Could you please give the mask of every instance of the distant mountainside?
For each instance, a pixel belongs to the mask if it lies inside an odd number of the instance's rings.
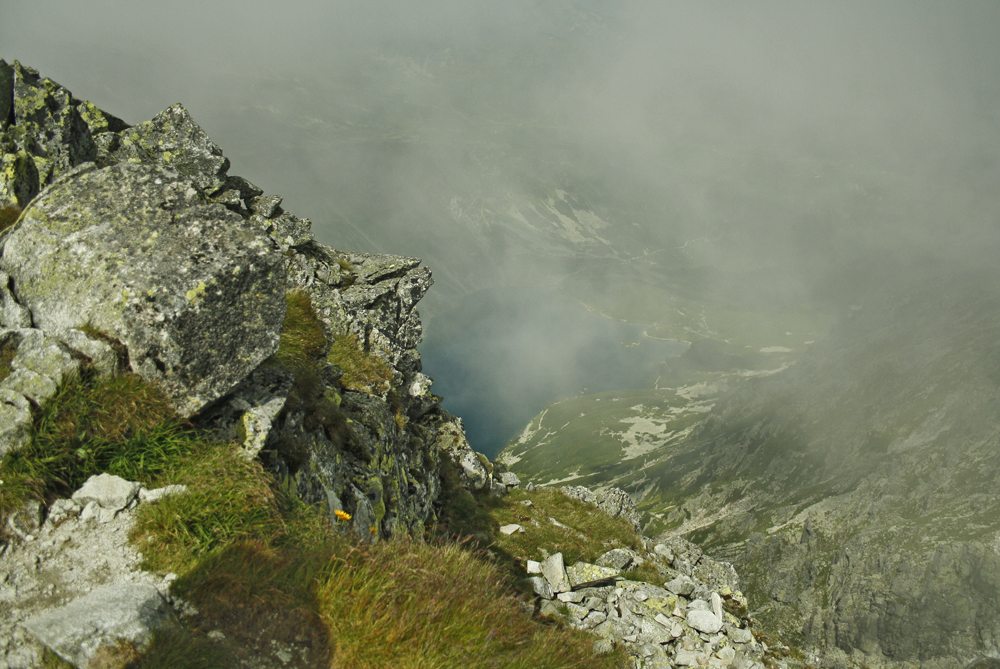
[[[595,486],[604,478],[631,491],[648,515],[647,530],[688,537],[718,558],[731,560],[747,578],[752,607],[775,627],[820,654],[821,664],[835,665],[852,652],[862,650],[864,663],[917,662],[925,666],[959,666],[981,657],[1000,657],[1000,501],[994,493],[1000,473],[1000,285],[995,272],[929,272],[921,280],[885,286],[849,312],[831,335],[784,372],[744,380],[722,393],[703,421],[684,435],[684,413],[646,398],[622,398],[624,404],[642,403],[646,417],[636,408],[635,430],[646,423],[645,441],[655,445],[645,457],[610,465],[589,461],[586,447],[572,452],[585,484]],[[514,443],[503,458],[519,473],[559,459],[559,453],[542,448],[520,453]],[[539,428],[541,418],[525,431]]]

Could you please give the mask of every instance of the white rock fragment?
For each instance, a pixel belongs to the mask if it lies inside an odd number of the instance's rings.
[[[566,592],[571,589],[562,554],[563,553],[559,552],[546,558],[540,565],[542,573],[551,586],[555,593]]]
[[[720,618],[716,617],[714,613],[707,611],[692,610],[688,612],[686,620],[689,626],[701,632],[708,634],[714,634],[718,632],[722,629],[722,622]]]
[[[101,508],[116,511],[123,509],[136,497],[140,487],[140,483],[128,481],[112,474],[104,473],[90,477],[83,486],[72,495],[72,499],[79,504],[86,505],[91,502],[96,502]]]
[[[723,604],[721,596],[718,593],[714,592],[711,595],[711,600],[712,610],[715,615],[721,620],[723,619]]]

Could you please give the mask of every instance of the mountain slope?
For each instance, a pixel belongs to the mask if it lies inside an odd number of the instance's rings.
[[[1000,285],[994,272],[931,273],[917,281],[886,286],[850,310],[826,342],[819,343],[786,371],[733,384],[686,440],[661,439],[653,459],[632,470],[591,468],[585,448],[576,454],[587,485],[614,483],[628,489],[650,515],[646,530],[686,535],[716,557],[731,560],[746,577],[752,606],[774,627],[819,653],[822,664],[834,664],[856,649],[866,653],[865,662],[904,661],[951,667],[1000,652],[1000,503],[994,492],[1000,473]],[[528,466],[539,471],[539,465],[521,453]]]

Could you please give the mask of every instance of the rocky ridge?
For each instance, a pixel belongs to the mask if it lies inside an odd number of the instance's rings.
[[[230,162],[179,103],[133,127],[15,61],[12,66],[0,61],[3,167],[0,173],[0,204],[23,207],[19,221],[0,238],[0,296],[3,302],[0,342],[13,351],[12,373],[0,382],[0,453],[20,447],[28,437],[31,410],[48,400],[65,377],[75,374],[83,361],[104,372],[133,371],[164,388],[180,411],[224,437],[239,438],[252,456],[260,454],[305,500],[349,513],[360,535],[388,538],[401,531],[418,531],[434,517],[439,453],[451,453],[471,488],[502,487],[468,444],[461,421],[442,410],[421,367],[417,346],[423,333],[415,306],[433,282],[417,259],[337,251],[314,240],[309,222],[281,209],[281,196],[268,195],[243,178],[228,174]],[[363,354],[380,359],[389,369],[379,387],[344,387],[343,370],[330,361],[316,371],[322,385],[307,398],[296,392],[294,371],[262,363],[275,352],[285,313],[284,294],[295,289],[308,295],[328,341],[351,335]],[[326,405],[333,419],[325,422],[313,419],[317,402]]]
[[[337,251],[316,241],[309,222],[282,210],[281,199],[228,172],[230,162],[179,103],[133,127],[19,63],[0,62],[0,206],[23,210],[14,225],[0,233],[0,339],[6,367],[0,377],[0,456],[23,448],[30,440],[33,413],[48,402],[67,379],[80,374],[135,373],[161,388],[181,415],[216,437],[233,440],[277,474],[283,487],[309,503],[348,516],[355,535],[369,542],[422,532],[436,520],[442,457],[453,458],[463,484],[473,490],[506,491],[502,470],[471,450],[461,420],[442,410],[415,350],[423,333],[415,306],[433,282],[429,271],[413,258]],[[7,572],[0,597],[19,603],[5,650],[7,666],[37,666],[38,646],[27,642],[20,625],[28,616],[70,605],[114,577],[167,592],[159,578],[135,570],[137,560],[125,543],[130,508],[84,507],[58,499],[47,507],[35,504],[14,513],[0,540]],[[275,359],[290,294],[305,295],[322,330],[323,350],[309,368],[289,366]],[[358,358],[380,370],[378,379],[348,380],[349,362]],[[58,553],[69,577],[39,578],[42,563]],[[110,593],[111,600],[137,602],[133,596]],[[123,559],[92,562],[109,551]]]

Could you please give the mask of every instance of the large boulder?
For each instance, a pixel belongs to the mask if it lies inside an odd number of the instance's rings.
[[[137,584],[111,584],[102,587],[60,608],[39,615],[26,621],[25,628],[62,659],[77,667],[100,666],[95,660],[117,643],[128,642],[141,650],[147,646],[156,630],[176,623],[169,605],[154,586]]]
[[[100,170],[91,163],[71,170],[36,197],[0,250],[0,270],[12,276],[14,298],[31,312],[34,326],[45,330],[62,330],[88,325],[125,343],[132,370],[163,388],[181,414],[187,417],[228,392],[277,349],[285,311],[285,260],[267,234],[223,205],[209,201],[198,183],[170,168],[146,163],[123,162]]]

